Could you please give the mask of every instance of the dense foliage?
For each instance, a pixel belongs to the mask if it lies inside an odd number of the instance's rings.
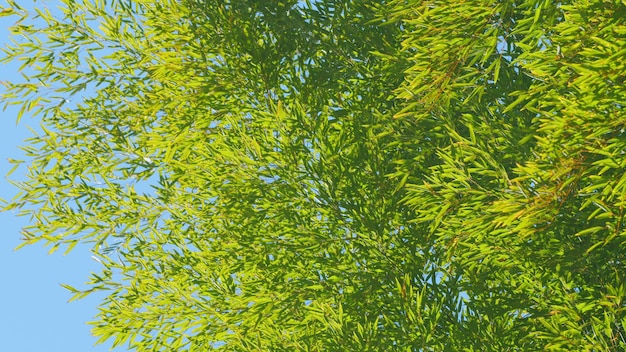
[[[23,230],[26,245],[43,241],[54,249],[88,241],[104,266],[83,291],[68,287],[78,298],[99,289],[109,292],[94,323],[94,334],[143,351],[297,351],[462,351],[528,351],[544,349],[570,351],[617,351],[626,349],[626,232],[623,225],[626,189],[626,3],[621,0],[470,0],[466,1],[382,0],[257,1],[161,0],[65,1],[61,14],[42,9],[30,14],[11,1],[1,14],[21,16],[13,28],[15,44],[4,49],[4,61],[22,60],[25,82],[6,82],[2,102],[17,105],[41,118],[43,133],[27,141],[27,180],[16,183],[22,194],[4,205],[5,210],[19,208],[32,224]]]

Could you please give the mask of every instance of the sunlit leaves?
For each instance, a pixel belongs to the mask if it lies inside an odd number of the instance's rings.
[[[4,61],[22,61],[23,82],[5,82],[4,104],[21,105],[20,115],[31,112],[42,118],[42,132],[26,142],[28,178],[17,184],[23,193],[3,208],[19,209],[33,220],[23,231],[26,245],[38,242],[69,250],[80,241],[89,241],[104,271],[92,276],[85,291],[67,287],[77,299],[98,289],[109,292],[94,323],[94,334],[140,351],[169,350],[508,350],[618,350],[624,347],[624,204],[626,197],[624,95],[624,4],[618,1],[318,1],[314,2],[190,1],[66,1],[61,14],[42,9],[30,15],[14,4],[2,14],[21,16],[12,31],[20,39],[4,49]]]

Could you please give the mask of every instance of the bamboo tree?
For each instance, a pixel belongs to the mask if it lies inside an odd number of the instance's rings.
[[[7,82],[2,102],[19,105],[42,120],[42,133],[26,142],[29,174],[17,185],[23,192],[4,206],[33,219],[23,231],[25,245],[40,243],[70,251],[79,242],[93,243],[93,253],[102,263],[102,272],[93,275],[84,290],[67,286],[77,299],[97,290],[108,293],[93,324],[96,336],[142,351],[270,350],[353,351],[408,350],[620,350],[626,347],[623,208],[626,193],[624,117],[625,3],[618,1],[349,1],[148,1],[78,2],[66,0],[59,16],[44,9],[33,15],[10,1],[1,14],[21,16],[12,31],[20,40],[5,48],[3,61],[23,61],[24,82]]]

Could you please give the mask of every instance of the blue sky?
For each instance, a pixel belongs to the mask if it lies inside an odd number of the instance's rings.
[[[91,253],[88,246],[78,246],[66,256],[60,251],[48,256],[48,250],[41,245],[28,246],[17,251],[13,249],[20,244],[20,228],[26,225],[28,219],[17,217],[15,213],[0,213],[0,277],[2,281],[0,292],[0,351],[23,352],[65,352],[110,351],[110,344],[94,346],[97,339],[90,332],[90,326],[85,322],[92,321],[97,313],[97,307],[103,295],[91,296],[81,300],[68,303],[71,294],[59,285],[65,283],[82,288],[92,272],[99,272],[99,264],[91,258]],[[23,159],[19,146],[24,144],[23,140],[32,135],[27,127],[38,129],[39,121],[25,113],[19,125],[16,125],[17,108],[8,108],[0,114],[0,198],[9,199],[16,195],[17,189],[7,181],[6,175],[11,166],[6,158]],[[14,64],[0,65],[0,80],[8,81],[20,79],[17,69],[20,65]],[[0,46],[4,46],[8,39],[8,28],[17,20],[13,17],[0,17]],[[22,179],[25,171],[22,167],[10,177],[14,180]],[[30,1],[18,1],[20,5],[27,8]],[[55,1],[47,1],[47,6],[54,7]],[[124,348],[116,348],[115,352],[128,351]],[[7,5],[0,0],[0,9]]]

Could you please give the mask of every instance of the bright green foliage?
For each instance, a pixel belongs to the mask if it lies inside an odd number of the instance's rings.
[[[94,323],[94,334],[143,351],[385,351],[536,351],[618,351],[626,349],[626,232],[623,228],[626,187],[626,5],[623,0],[549,1],[545,0],[389,1],[370,0],[270,1],[133,0],[65,2],[64,18],[45,13],[27,14],[12,2],[0,14],[24,16],[13,28],[17,41],[5,50],[5,61],[24,60],[25,82],[6,83],[5,103],[17,104],[41,117],[43,133],[27,142],[29,178],[17,184],[23,192],[3,209],[19,208],[33,223],[24,229],[25,245],[43,241],[54,249],[90,241],[104,271],[93,275],[86,292],[67,287],[79,297],[98,289],[109,292]],[[76,105],[64,104],[73,95]]]

